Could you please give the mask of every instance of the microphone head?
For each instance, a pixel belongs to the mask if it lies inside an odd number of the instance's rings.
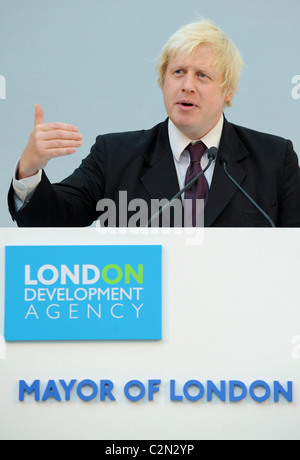
[[[207,153],[208,159],[209,160],[210,160],[214,161],[216,158],[218,154],[218,149],[216,147],[212,147],[210,148],[209,149]]]
[[[226,153],[222,152],[219,155],[219,161],[222,166],[225,165],[227,165],[229,161],[228,159],[228,155]]]

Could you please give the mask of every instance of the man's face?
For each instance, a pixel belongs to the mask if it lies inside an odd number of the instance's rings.
[[[224,108],[225,102],[231,99],[231,94],[225,95],[221,86],[223,80],[223,76],[220,72],[215,70],[210,63],[213,56],[213,50],[209,44],[204,44],[199,46],[192,56],[187,58],[183,56],[179,55],[170,61],[166,72],[164,84],[162,89],[165,104],[168,115],[178,129],[191,139],[199,139],[209,132],[218,123]]]

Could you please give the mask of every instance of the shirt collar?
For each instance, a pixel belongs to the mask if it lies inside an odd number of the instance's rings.
[[[173,122],[169,119],[168,129],[169,135],[170,144],[173,155],[178,162],[180,157],[183,152],[187,147],[193,141],[187,137],[177,128]],[[224,118],[223,113],[216,126],[204,136],[201,140],[208,148],[213,147],[219,148],[221,138],[223,129],[224,122]]]

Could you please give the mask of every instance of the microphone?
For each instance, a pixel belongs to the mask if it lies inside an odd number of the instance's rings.
[[[207,152],[207,156],[209,161],[207,167],[198,174],[175,195],[150,218],[147,224],[148,228],[155,219],[156,219],[170,206],[173,201],[181,197],[181,195],[185,193],[188,189],[190,189],[195,182],[208,170],[212,163],[216,159],[218,152],[217,148],[215,147],[211,147]]]
[[[271,227],[275,228],[275,225],[271,218],[266,214],[263,210],[249,195],[235,180],[228,172],[227,167],[228,162],[228,158],[227,154],[223,152],[219,154],[219,159],[220,163],[223,167],[224,171],[227,176],[234,184],[243,194],[258,210],[268,221],[270,223]]]

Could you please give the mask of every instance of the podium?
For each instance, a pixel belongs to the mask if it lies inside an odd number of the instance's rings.
[[[86,229],[1,229],[0,276],[1,289],[0,326],[0,439],[26,439],[173,440],[262,439],[299,439],[300,393],[300,318],[299,295],[300,257],[300,229],[109,229],[90,228]],[[134,246],[162,246],[161,296],[162,316],[162,339],[148,340],[69,340],[4,341],[5,263],[5,246],[55,246],[63,248],[73,245]]]

